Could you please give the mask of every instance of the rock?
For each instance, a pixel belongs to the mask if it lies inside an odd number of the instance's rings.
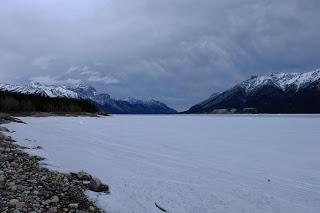
[[[0,131],[5,132],[11,132],[5,127],[0,127]]]
[[[11,182],[9,185],[11,191],[15,192],[16,190],[17,192],[17,185],[16,187],[15,183]]]
[[[4,183],[6,179],[4,175],[0,175],[0,183]]]
[[[59,197],[57,196],[53,196],[51,200],[49,200],[53,203],[55,203],[59,202]]]
[[[43,148],[41,146],[37,146],[33,149],[37,149],[38,150]]]
[[[4,182],[0,182],[0,190],[6,189],[5,188],[5,183]]]
[[[7,140],[9,138],[7,136],[1,133],[0,134],[0,140]]]
[[[69,204],[69,207],[76,209],[77,209],[79,205],[77,204],[79,203],[72,203],[74,204]]]
[[[57,212],[58,210],[58,208],[57,207],[53,207],[49,209],[49,212]]]
[[[40,206],[40,204],[38,203],[34,203],[32,206],[35,208],[39,208]]]
[[[22,185],[18,185],[17,188],[18,191],[22,192],[26,190],[26,187]]]
[[[50,197],[50,193],[46,191],[42,191],[40,195],[42,197],[45,199],[48,199]]]
[[[20,209],[25,208],[26,207],[26,203],[24,202],[17,202],[15,206],[15,208]]]
[[[11,166],[16,167],[18,167],[18,164],[16,162],[12,162],[11,165]]]
[[[80,171],[77,175],[78,179],[82,181],[88,181],[92,180],[92,176],[89,174],[83,171]]]
[[[14,208],[19,201],[16,199],[11,199],[8,204],[9,207]]]
[[[89,189],[95,192],[108,192],[109,190],[109,189],[108,185],[104,184],[97,178],[93,178],[90,183],[89,185]]]

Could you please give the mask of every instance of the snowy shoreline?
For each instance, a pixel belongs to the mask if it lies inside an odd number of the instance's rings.
[[[23,144],[43,146],[43,150],[29,150],[37,155],[44,156],[48,167],[62,172],[85,170],[110,185],[112,194],[97,197],[89,193],[90,198],[97,199],[98,206],[111,212],[156,212],[161,211],[155,207],[155,203],[171,212],[178,213],[196,212],[201,213],[216,211],[221,212],[272,212],[315,213],[320,210],[320,188],[317,184],[320,180],[319,168],[320,162],[318,152],[320,145],[317,140],[320,136],[319,128],[320,118],[294,116],[290,117],[284,116],[269,117],[263,116],[181,116],[138,116],[115,115],[110,117],[100,118],[68,117],[24,118],[28,125],[9,124],[10,128],[16,131],[12,136]],[[58,139],[55,135],[62,135]],[[27,142],[26,138],[33,139]]]
[[[96,187],[92,190],[97,190],[97,184],[92,181],[94,181],[90,175],[85,173],[72,174],[62,173],[44,168],[43,159],[36,155],[27,154],[26,151],[32,149],[36,150],[41,148],[40,146],[34,147],[19,146],[16,142],[6,135],[12,133],[2,125],[12,122],[22,123],[24,121],[1,113],[0,120],[0,190],[0,211],[18,211],[27,212],[31,211],[40,212],[75,212],[79,210],[83,210],[87,212],[104,212],[98,209],[93,201],[89,201],[86,195],[85,190],[91,189],[91,187]],[[81,180],[89,180],[89,185]]]

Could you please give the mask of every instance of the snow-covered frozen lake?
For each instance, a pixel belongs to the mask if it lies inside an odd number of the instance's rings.
[[[43,146],[43,150],[30,150],[31,153],[46,157],[50,168],[62,171],[75,171],[84,170],[98,177],[111,187],[111,194],[98,196],[98,205],[111,213],[156,213],[162,212],[155,207],[155,202],[172,213],[202,213],[243,212],[316,213],[320,212],[320,116],[314,116],[185,116],[119,116],[101,118],[72,117],[22,118],[27,124],[9,123],[7,127],[17,132],[11,134],[19,143],[30,147]]]

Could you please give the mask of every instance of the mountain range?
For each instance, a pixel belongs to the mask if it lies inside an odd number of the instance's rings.
[[[194,113],[320,113],[320,69],[311,72],[301,73],[277,73],[265,76],[253,76],[249,79],[221,93],[216,93],[212,95],[206,100],[193,106],[188,110],[184,112],[189,114]]]
[[[116,99],[112,98],[109,94],[105,93],[98,93],[94,87],[85,84],[81,84],[74,86],[47,85],[36,82],[32,82],[27,85],[18,85],[4,84],[0,83],[0,91],[5,91],[26,94],[34,94],[43,96],[48,97],[62,97],[78,99],[84,99],[89,100],[95,104],[108,113],[115,114],[173,114],[178,112],[165,104],[161,102],[154,100],[140,100],[133,98],[120,99]]]

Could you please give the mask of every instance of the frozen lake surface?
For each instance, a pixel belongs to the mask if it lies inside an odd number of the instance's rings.
[[[43,150],[29,150],[29,152],[48,158],[45,162],[51,168],[62,171],[75,171],[84,170],[98,177],[111,187],[111,194],[97,196],[89,192],[91,198],[98,200],[98,205],[111,213],[157,213],[162,212],[155,207],[155,202],[172,213],[206,213],[238,212],[320,213],[320,118],[311,116],[160,116],[115,116],[102,118],[70,117],[22,118],[27,124],[9,123],[7,127],[17,132],[11,134],[19,143],[30,147],[43,146]]]

